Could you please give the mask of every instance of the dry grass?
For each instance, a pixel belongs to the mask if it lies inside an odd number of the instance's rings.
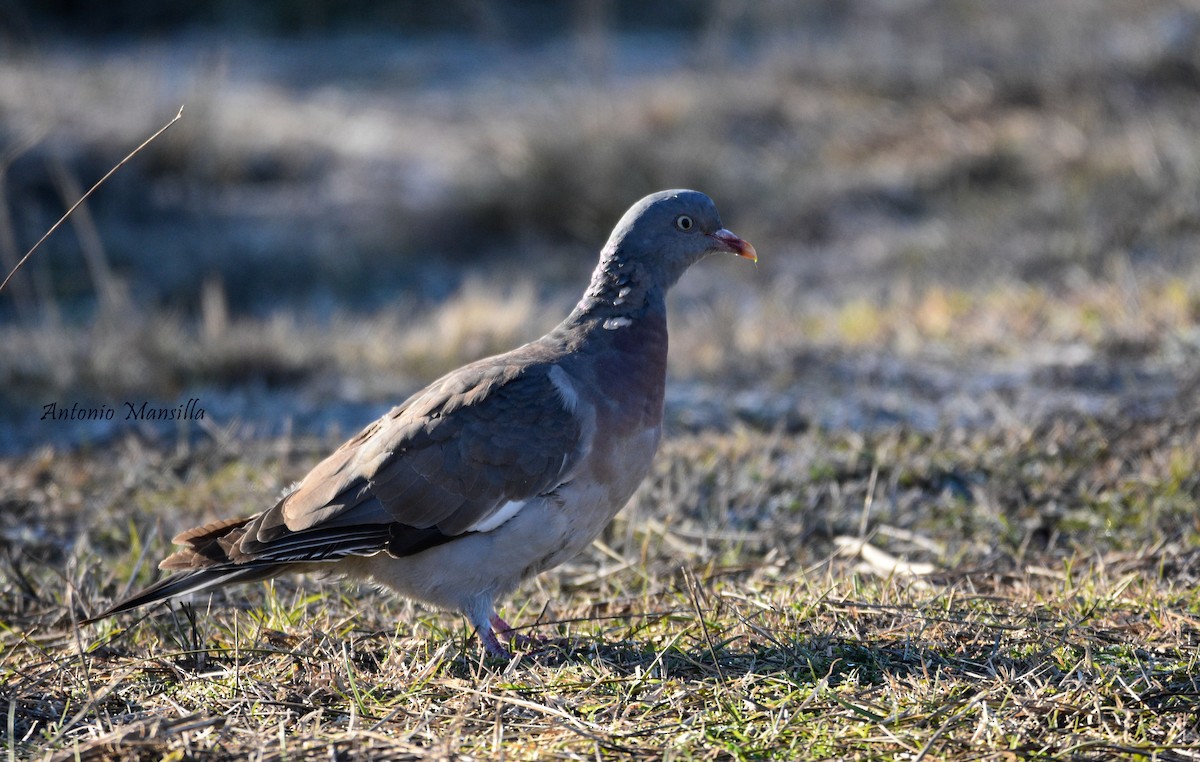
[[[1098,365],[1121,361],[1189,373],[1200,344],[1200,271],[1139,275],[1126,266],[1104,278],[1081,277],[1062,287],[1005,280],[970,288],[904,283],[875,298],[816,295],[794,280],[765,281],[731,288],[722,279],[737,271],[729,263],[712,261],[689,273],[673,306],[671,371],[676,380],[702,379],[721,384],[745,371],[794,376],[793,360],[814,352],[881,354],[912,364],[947,358],[984,363],[1006,361],[1027,371],[1063,366]],[[543,298],[526,278],[498,278],[488,286],[475,277],[444,301],[399,296],[391,307],[370,314],[338,313],[323,321],[282,311],[266,318],[228,317],[224,307],[209,307],[194,321],[177,314],[130,311],[76,330],[54,322],[0,325],[0,379],[9,394],[63,395],[100,391],[109,395],[146,394],[170,397],[185,389],[261,382],[273,387],[321,380],[355,384],[358,394],[391,397],[473,359],[506,350],[551,328],[570,308],[578,292],[561,290]]]
[[[945,288],[841,305],[790,303],[783,284],[762,294],[762,318],[707,299],[702,285],[681,295],[674,318],[674,388],[779,389],[783,398],[853,400],[863,387],[882,387],[912,409],[927,397],[930,365],[974,366],[958,380],[970,395],[1000,365],[1023,373],[970,405],[991,415],[986,424],[955,425],[955,406],[941,400],[941,424],[823,428],[820,405],[803,409],[806,428],[728,398],[715,420],[696,425],[688,396],[673,402],[673,431],[653,477],[596,548],[575,564],[525,586],[506,613],[551,640],[512,666],[486,662],[462,621],[332,582],[313,580],[236,590],[209,611],[120,620],[75,633],[67,612],[91,610],[150,573],[174,530],[229,513],[258,510],[335,443],[308,439],[241,440],[222,431],[165,445],[129,437],[92,451],[41,451],[1,462],[0,618],[11,754],[35,759],[55,753],[131,758],[170,755],[380,756],[571,757],[587,755],[718,758],[918,756],[1088,758],[1137,750],[1171,760],[1197,750],[1194,685],[1197,467],[1196,292],[1192,280],[1181,278],[1082,282],[1056,295],[1014,283],[968,292]],[[535,331],[559,309],[519,288],[500,300],[470,290],[434,310],[399,310],[324,327],[284,318],[147,325],[140,340],[107,333],[127,361],[158,346],[177,351],[144,363],[159,373],[240,355],[248,368],[335,366],[349,378],[391,378],[404,366],[436,371]],[[1026,409],[1019,395],[1044,396],[1066,389],[1106,404]],[[377,347],[388,336],[409,335],[401,361]],[[1164,396],[1145,399],[1147,379],[1169,380]],[[94,358],[82,343],[56,367]],[[506,318],[480,321],[481,302]]]
[[[194,610],[158,610],[76,630],[71,620],[147,580],[175,530],[223,515],[259,510],[336,442],[305,437],[243,439],[218,426],[172,441],[123,436],[103,447],[58,451],[48,447],[0,461],[0,730],[11,759],[247,758],[846,758],[1097,759],[1118,755],[1184,760],[1200,753],[1196,675],[1200,419],[1195,346],[1200,310],[1194,279],[1177,277],[1081,282],[1056,295],[1016,283],[969,291],[938,288],[834,305],[788,302],[785,283],[761,292],[761,320],[693,284],[675,300],[671,435],[648,482],[597,545],[573,563],[527,584],[509,603],[505,616],[547,640],[508,665],[487,660],[462,620],[333,581],[312,579],[236,589]],[[196,367],[295,368],[311,384],[315,368],[334,366],[348,379],[387,378],[376,394],[404,384],[400,365],[432,374],[546,326],[562,305],[519,288],[500,298],[472,287],[436,309],[398,308],[364,321],[224,318],[218,306],[193,329],[181,321],[146,322],[135,340],[98,329],[92,348],[28,338],[28,350],[56,348],[59,370],[96,373],[100,339],[121,344],[112,354],[168,377]],[[932,404],[933,418],[856,427],[822,425],[825,405],[872,406],[864,388],[899,396],[902,411]],[[381,336],[414,337],[380,353]],[[797,404],[776,416],[772,399]],[[714,398],[715,418],[695,417]]]
[[[294,440],[209,445],[169,452],[128,439],[100,452],[42,453],[1,462],[4,555],[0,575],[1,669],[8,752],[17,758],[339,758],[855,758],[1090,759],[1122,754],[1185,760],[1200,752],[1195,674],[1200,655],[1196,497],[1200,425],[1194,388],[1171,415],[1146,421],[1062,416],[1023,428],[919,433],[896,428],[866,435],[816,430],[792,436],[741,429],[673,438],[640,494],[594,548],[569,566],[529,583],[510,601],[506,615],[547,640],[509,665],[487,660],[461,620],[328,580],[284,581],[230,591],[220,602],[74,629],[68,613],[92,610],[136,580],[145,580],[173,530],[231,511],[261,506],[330,443]]]
[[[241,438],[219,425],[172,440],[125,435],[95,448],[41,449],[0,461],[0,728],[9,758],[66,759],[695,758],[1103,759],[1116,755],[1180,761],[1200,754],[1197,699],[1200,453],[1200,375],[1196,366],[1200,297],[1193,274],[1142,276],[1123,270],[1108,279],[1079,279],[1061,291],[1008,281],[972,289],[898,289],[875,300],[798,299],[787,281],[762,287],[751,300],[722,299],[703,276],[686,283],[673,306],[671,435],[651,478],[598,544],[577,561],[524,586],[504,614],[546,641],[507,665],[487,660],[462,620],[336,582],[309,578],[237,589],[194,610],[158,610],[77,630],[72,620],[150,578],[174,531],[218,516],[259,510],[337,442],[306,437]],[[66,341],[60,329],[8,327],[0,349],[34,389],[88,385],[119,393],[260,378],[334,389],[353,379],[380,396],[545,328],[565,303],[519,285],[500,296],[472,285],[441,305],[405,304],[363,319],[229,318],[216,291],[198,322],[132,316],[123,333],[102,324]],[[878,390],[899,415],[928,407],[932,415],[831,426],[837,406],[874,410]]]

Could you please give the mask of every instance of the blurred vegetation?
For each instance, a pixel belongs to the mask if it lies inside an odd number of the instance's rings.
[[[27,43],[6,48],[0,84],[0,170],[4,261],[30,245],[64,208],[69,182],[85,187],[185,103],[185,120],[108,184],[90,205],[94,231],[64,230],[0,302],[0,319],[12,318],[19,299],[51,300],[69,316],[91,316],[103,272],[80,265],[87,246],[138,304],[197,312],[204,280],[220,278],[233,314],[274,309],[374,311],[406,290],[443,298],[475,267],[510,273],[515,263],[544,285],[576,284],[617,216],[638,196],[664,187],[695,186],[715,197],[729,223],[764,250],[763,275],[869,296],[898,282],[969,284],[998,278],[1057,283],[1074,272],[1101,277],[1115,259],[1127,259],[1139,270],[1187,270],[1197,241],[1200,15],[1186,3],[1064,0],[1050,14],[1040,2],[885,3],[866,0],[832,3],[462,3],[435,10],[425,4],[263,4],[188,4],[189,11],[61,3],[17,5],[3,32]]]
[[[460,33],[466,30],[482,33],[513,33],[518,37],[535,38],[558,35],[586,14],[601,14],[609,27],[618,30],[639,30],[664,25],[687,29],[699,27],[713,4],[710,0],[683,0],[679,2],[622,0],[457,0],[445,3],[428,3],[405,0],[314,0],[243,3],[230,0],[211,0],[181,4],[166,3],[149,5],[129,0],[90,2],[75,0],[48,0],[31,4],[12,2],[30,21],[61,32],[88,37],[121,34],[172,33],[182,28],[211,28],[242,33],[321,35],[343,29],[374,29],[406,34]],[[837,2],[811,2],[799,10],[807,14],[823,6],[831,10]]]
[[[910,380],[909,399],[926,399],[931,367],[956,363],[954,386],[1012,387],[1008,379],[1059,379],[1055,400],[1067,398],[1079,363],[1096,365],[1087,378],[1109,379],[1118,360],[1163,379],[1186,379],[1196,341],[1200,175],[1200,12],[1183,2],[1037,2],[915,2],[499,3],[463,0],[435,11],[425,4],[199,4],[134,11],[132,5],[14,4],[0,20],[8,45],[0,58],[0,265],[11,266],[79,193],[185,104],[184,119],[117,174],[32,260],[0,299],[0,418],[26,419],[47,397],[138,394],[167,399],[215,390],[294,391],[332,402],[387,404],[446,367],[534,336],[573,303],[613,222],[640,195],[666,187],[693,186],[712,194],[730,225],[763,253],[758,269],[711,262],[689,274],[675,294],[673,377],[708,385],[709,392],[684,387],[683,415],[711,422],[728,416],[695,413],[698,397],[722,401],[750,388],[727,363],[732,351],[770,377],[778,400],[754,418],[856,423],[893,417],[926,425],[952,413],[935,397],[928,408],[880,401],[899,378]],[[250,401],[217,414],[286,416],[293,399],[276,405]],[[846,378],[875,401],[847,405]],[[1089,405],[1114,393],[1098,379]],[[863,378],[863,364],[892,369]]]

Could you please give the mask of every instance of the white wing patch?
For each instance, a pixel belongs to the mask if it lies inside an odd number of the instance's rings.
[[[547,375],[558,392],[567,411],[574,414],[578,404],[578,395],[569,377],[561,367],[554,365],[550,369]]]
[[[515,516],[521,509],[527,505],[528,500],[510,500],[501,505],[497,510],[485,518],[466,528],[463,532],[488,532],[497,529]],[[547,375],[561,399],[564,408],[570,413],[575,413],[579,403],[579,395],[574,384],[567,373],[560,367],[555,365],[550,367]],[[569,454],[563,454],[563,466],[564,468]]]
[[[606,319],[603,324],[604,329],[613,330],[631,325],[632,321],[629,317],[615,317]]]
[[[496,529],[514,516],[526,505],[527,501],[508,501],[495,512],[483,520],[466,528],[463,532],[487,532]]]

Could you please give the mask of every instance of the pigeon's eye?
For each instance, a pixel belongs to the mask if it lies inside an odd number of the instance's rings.
[[[685,214],[677,217],[674,222],[675,226],[678,230],[686,232],[691,230],[694,226],[694,220],[689,216]]]

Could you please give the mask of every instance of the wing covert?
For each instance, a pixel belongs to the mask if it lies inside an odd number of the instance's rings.
[[[303,547],[312,548],[325,528],[333,541],[349,527],[384,524],[392,526],[393,545],[405,546],[404,527],[426,538],[431,531],[452,537],[486,521],[505,505],[547,493],[566,480],[589,446],[592,426],[588,410],[581,410],[572,399],[569,407],[550,375],[551,364],[496,363],[497,358],[465,367],[431,385],[364,429],[314,468],[293,491],[247,526],[241,550],[254,556],[300,532],[316,536]]]

